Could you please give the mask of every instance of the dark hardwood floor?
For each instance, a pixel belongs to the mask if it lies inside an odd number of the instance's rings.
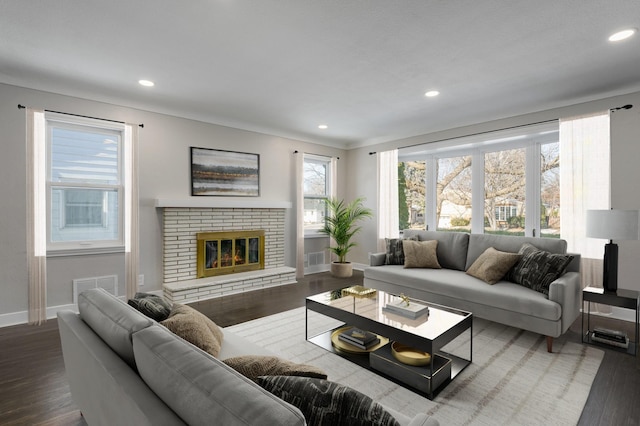
[[[0,328],[0,425],[86,425],[72,399],[66,382],[56,320],[51,320],[39,327],[23,325]],[[637,358],[605,348],[605,356],[596,377],[580,421],[578,425],[640,425],[640,363]],[[221,326],[228,326],[304,305],[304,298],[309,295],[361,283],[362,273],[355,270],[353,279],[336,279],[325,273],[306,276],[295,285],[278,287],[194,303],[190,305],[203,312]],[[633,336],[632,324],[603,318],[592,317],[596,324],[611,328],[624,329]],[[568,332],[568,339],[580,343],[580,319],[578,319]]]

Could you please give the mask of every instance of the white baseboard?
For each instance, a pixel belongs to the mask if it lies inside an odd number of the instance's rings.
[[[0,314],[0,328],[15,325],[24,324],[28,323],[28,311],[21,311],[5,314]],[[47,320],[53,319],[57,317],[57,311],[70,310],[77,313],[78,311],[77,305],[72,303],[73,304],[62,305],[50,307],[47,307]],[[145,293],[155,294],[162,297],[162,290],[152,290]],[[126,302],[125,296],[119,296],[120,299]]]

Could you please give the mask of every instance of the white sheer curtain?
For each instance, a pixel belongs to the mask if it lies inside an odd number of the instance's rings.
[[[304,154],[298,151],[295,155],[296,192],[296,278],[304,278]]]
[[[28,324],[39,325],[46,321],[47,296],[46,239],[46,130],[44,111],[27,108],[27,150],[27,229],[28,285]]]
[[[139,261],[139,217],[138,208],[139,204],[138,189],[138,125],[130,124],[125,124],[124,133],[124,141],[125,187],[124,189],[125,195],[125,286],[127,299],[133,298],[138,289]]]
[[[610,209],[610,146],[609,111],[606,112],[560,120],[560,156],[561,238],[567,240],[569,252],[581,253],[581,266],[582,286],[602,286],[603,258],[605,240],[586,238],[585,220],[586,210],[593,209]]]
[[[377,153],[378,182],[377,189],[378,198],[377,202],[378,220],[378,251],[385,251],[385,238],[398,238],[399,234],[398,197],[398,150],[391,150]]]

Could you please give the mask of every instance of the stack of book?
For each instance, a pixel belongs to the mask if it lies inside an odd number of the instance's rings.
[[[629,340],[626,334],[620,331],[612,330],[601,328],[595,328],[591,335],[591,339],[597,342],[604,343],[623,348],[628,348]]]
[[[408,305],[405,301],[400,301],[393,303],[389,303],[382,308],[383,311],[396,314],[401,315],[408,318],[415,319],[423,315],[428,314],[428,306],[423,305],[413,302]]]
[[[353,327],[339,334],[338,338],[343,341],[350,344],[363,350],[367,350],[381,342],[376,334]]]

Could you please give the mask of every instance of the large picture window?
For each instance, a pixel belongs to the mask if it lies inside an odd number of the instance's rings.
[[[48,251],[65,250],[90,249],[124,246],[123,233],[124,168],[123,161],[123,126],[99,120],[46,114],[47,136],[47,178],[48,236],[47,247]]]
[[[400,204],[399,217],[409,218],[401,224],[401,229],[412,228],[446,231],[553,237],[560,237],[560,226],[559,135],[557,121],[535,125],[402,149],[399,152],[399,199],[412,199]]]

